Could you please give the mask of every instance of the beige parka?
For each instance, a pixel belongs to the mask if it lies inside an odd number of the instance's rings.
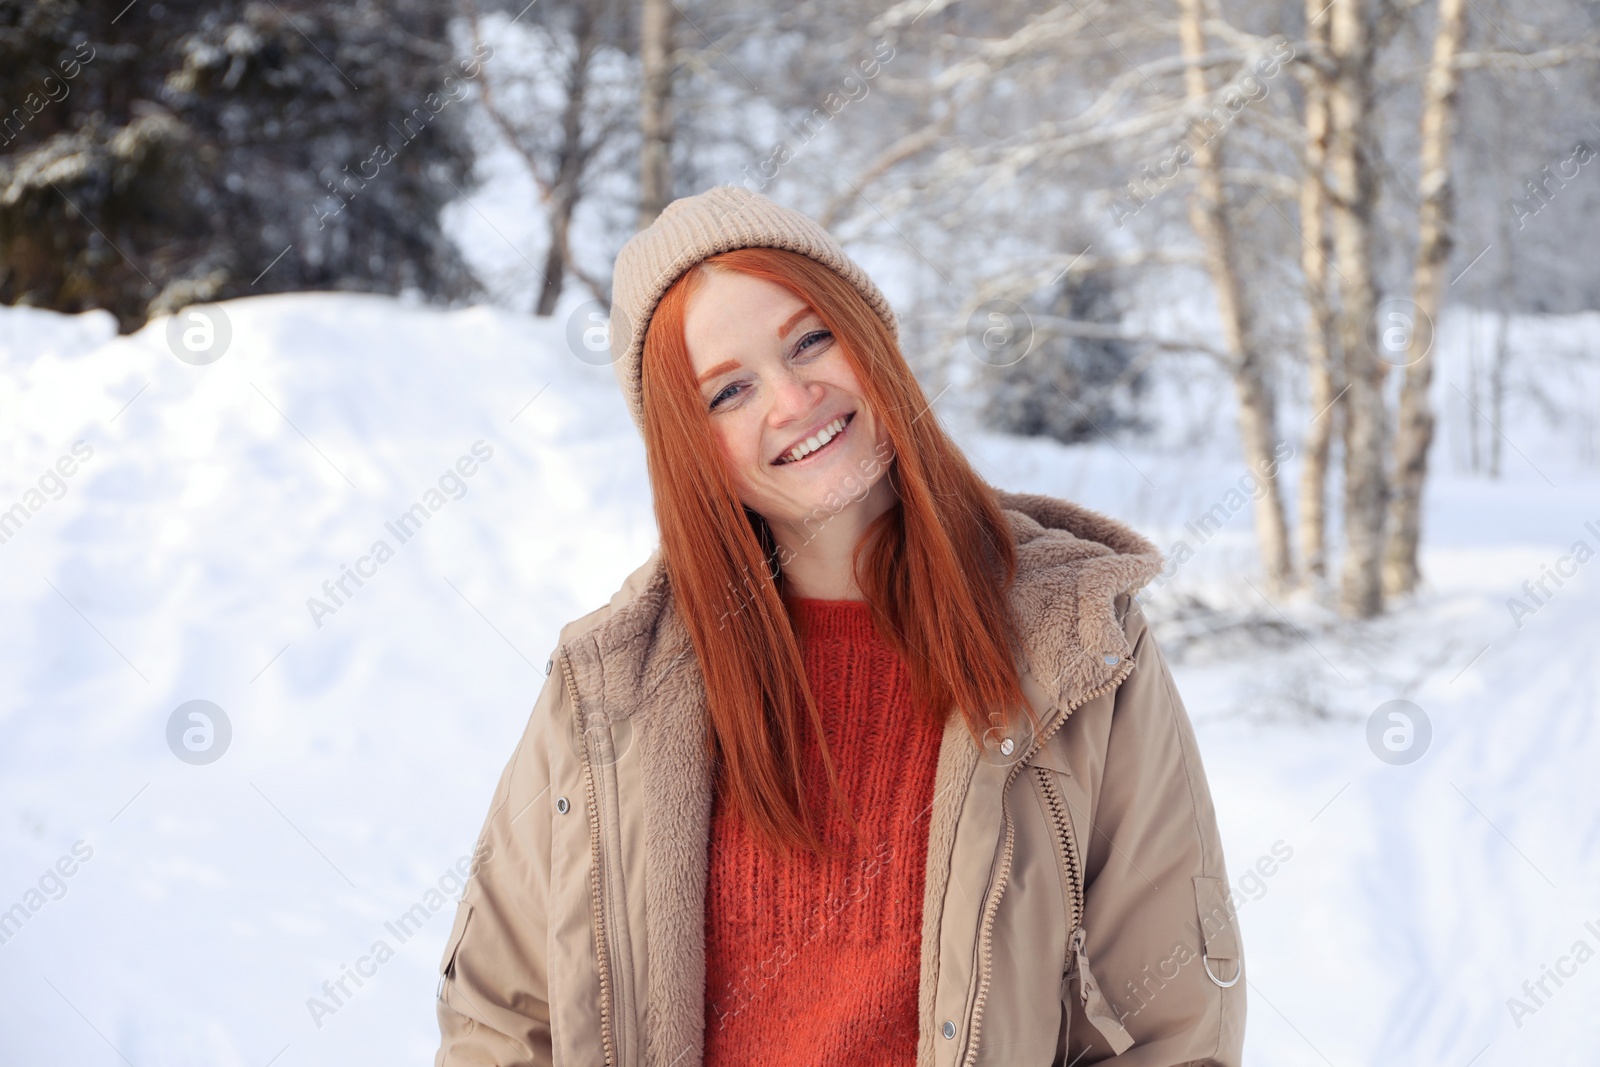
[[[1023,686],[1043,729],[980,749],[955,713],[943,733],[929,818],[921,952],[918,1067],[1111,1064],[1115,1067],[1238,1066],[1245,1018],[1243,960],[1215,817],[1192,726],[1133,593],[1163,565],[1155,546],[1114,520],[1053,497],[997,492],[1017,545],[1018,574],[1010,595],[1024,638]],[[658,551],[628,578],[609,604],[564,626],[524,734],[499,780],[441,962],[437,1011],[442,1037],[435,1065],[699,1067],[705,1021],[704,909],[712,794],[703,685],[686,627],[675,611]],[[779,982],[792,950],[775,945],[759,980]],[[843,891],[869,893],[882,850]]]

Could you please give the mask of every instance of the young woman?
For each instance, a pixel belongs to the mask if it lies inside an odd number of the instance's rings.
[[[1191,725],[1132,593],[1162,567],[1156,548],[1118,522],[1064,501],[989,487],[944,434],[898,348],[894,316],[879,290],[815,221],[743,189],[724,187],[677,201],[624,247],[616,265],[611,333],[617,375],[644,440],[662,545],[603,607],[564,626],[525,733],[499,781],[441,965],[438,1064],[744,1065],[1238,1065],[1245,1012],[1242,954],[1213,809]]]

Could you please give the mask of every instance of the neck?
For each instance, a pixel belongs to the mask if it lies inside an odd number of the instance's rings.
[[[862,600],[864,596],[853,571],[854,552],[869,524],[898,501],[888,477],[880,477],[866,495],[820,521],[814,518],[798,523],[768,521],[779,551],[786,586],[792,595],[805,598],[835,600]]]

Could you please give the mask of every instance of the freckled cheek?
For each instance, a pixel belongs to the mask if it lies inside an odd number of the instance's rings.
[[[764,465],[760,456],[760,437],[737,427],[722,427],[717,430],[718,443],[725,459],[737,478],[742,479],[753,473],[759,475]]]
[[[859,414],[852,426],[852,430],[859,429],[861,432],[855,434],[855,448],[859,451],[871,453],[881,447],[887,440],[887,434],[884,427],[881,423],[874,423],[866,424]],[[864,423],[857,427],[856,423]]]

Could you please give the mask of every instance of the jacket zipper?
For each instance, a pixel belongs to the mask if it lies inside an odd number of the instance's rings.
[[[1014,846],[1015,829],[1008,802],[1010,786],[1023,767],[1066,721],[1077,708],[1116,688],[1132,671],[1134,665],[1130,656],[1107,683],[1080,698],[1066,707],[1046,732],[1039,736],[1011,768],[1002,789],[1002,809],[1005,821],[1005,834],[1000,870],[985,907],[980,932],[980,974],[978,992],[974,1002],[966,1049],[962,1061],[963,1067],[972,1067],[976,1060],[983,1010],[989,988],[992,963],[992,926],[999,902],[1008,881]]]
[[[1083,927],[1084,898],[1082,868],[1064,799],[1051,778],[1055,771],[1045,767],[1035,767],[1034,771],[1048,810],[1049,818],[1058,832],[1056,836],[1064,875],[1069,887],[1071,901],[1068,930],[1068,946],[1071,958],[1061,977],[1059,993],[1064,1008],[1071,1012],[1070,978],[1075,972],[1079,973],[1085,1009],[1094,991],[1093,980],[1088,971],[1085,948],[1086,932]],[[1101,1029],[1101,1020],[1091,1011],[1088,1015],[1090,1023]]]
[[[1057,830],[1063,868],[1071,898],[1070,921],[1068,929],[1069,940],[1081,925],[1084,906],[1082,876],[1066,804],[1052,778],[1053,771],[1046,767],[1036,767],[1034,770],[1049,811],[1049,817]]]
[[[616,1043],[613,1034],[613,1017],[614,1011],[610,962],[610,944],[608,939],[604,897],[601,882],[601,827],[594,778],[585,732],[582,728],[581,708],[575,681],[571,672],[567,650],[563,647],[560,654],[563,675],[572,705],[578,733],[590,834],[591,862],[590,877],[591,915],[595,933],[600,994],[601,1041],[605,1067],[617,1067]]]

